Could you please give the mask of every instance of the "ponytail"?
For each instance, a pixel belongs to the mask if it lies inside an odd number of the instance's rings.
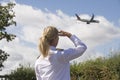
[[[45,57],[48,55],[49,48],[49,44],[46,38],[45,37],[41,37],[40,40],[39,46],[39,50],[40,50],[44,58]]]
[[[55,27],[49,26],[46,28],[45,27],[42,37],[40,39],[39,45],[39,49],[43,56],[44,57],[48,56],[49,48],[51,43],[52,43],[56,36],[58,36],[58,31]]]

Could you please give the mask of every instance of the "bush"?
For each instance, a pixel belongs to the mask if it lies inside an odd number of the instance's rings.
[[[120,80],[120,54],[116,55],[115,55],[108,58],[107,59],[103,58],[98,58],[95,60],[91,60],[84,62],[76,64],[78,63],[76,63],[72,64],[71,67],[71,80],[80,80],[78,79],[83,80]]]
[[[120,80],[120,54],[116,55],[115,55],[108,58],[98,58],[95,60],[89,60],[85,62],[79,63],[75,63],[71,64],[70,69],[71,80]],[[15,70],[16,71],[11,72],[11,74],[9,76],[10,79],[8,80],[35,80],[37,79],[33,79],[31,78],[35,78],[35,74],[34,69],[30,67],[26,67],[20,66],[20,67]]]
[[[26,67],[20,66],[20,68],[18,68],[12,72],[11,73],[9,76],[11,78],[8,80],[33,80],[33,78],[35,78],[35,74],[34,69],[30,67]],[[34,80],[35,80],[36,79],[34,79]]]

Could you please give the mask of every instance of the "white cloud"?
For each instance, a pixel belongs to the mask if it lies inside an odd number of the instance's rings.
[[[92,50],[87,50],[82,56],[77,58],[78,59],[73,59],[75,60],[71,61],[71,63],[74,62],[74,61],[80,63],[78,62],[83,62],[89,60],[93,59],[91,60],[93,60],[97,58],[101,58],[105,57],[105,54],[100,52],[95,52],[97,51],[90,49]]]
[[[43,28],[49,25],[51,25],[55,26],[60,29],[71,32],[71,33],[76,35],[84,42],[85,42],[88,47],[88,49],[86,52],[79,60],[85,60],[91,58],[95,58],[100,56],[104,56],[104,54],[99,52],[94,53],[94,56],[92,52],[94,48],[95,47],[99,45],[103,44],[109,41],[114,38],[119,37],[120,37],[120,28],[115,27],[112,23],[108,21],[105,17],[101,16],[97,16],[94,18],[100,20],[100,23],[98,24],[91,24],[89,25],[85,23],[78,21],[77,21],[75,16],[70,16],[64,13],[60,10],[57,10],[55,14],[47,10],[46,12],[36,8],[34,8],[31,6],[19,4],[16,4],[14,10],[16,14],[17,27],[20,27],[18,28],[12,28],[12,31],[15,31],[15,34],[17,34],[17,38],[13,41],[8,43],[3,40],[0,43],[1,44],[0,47],[1,48],[10,54],[10,56],[6,62],[5,63],[5,69],[2,71],[4,72],[15,68],[19,66],[20,63],[30,63],[33,65],[37,56],[39,55],[39,51],[37,47],[38,43],[38,40],[41,35]],[[73,46],[72,42],[67,38],[60,38],[60,43],[59,41],[58,47],[62,48],[66,48],[71,47]],[[90,16],[86,14],[83,14],[79,16],[82,18],[90,18]],[[9,66],[10,64],[10,67],[6,67]],[[64,43],[63,41],[64,39]],[[14,65],[13,63],[14,61]]]
[[[5,3],[11,2],[15,3],[15,0],[0,0],[0,3],[4,4]]]

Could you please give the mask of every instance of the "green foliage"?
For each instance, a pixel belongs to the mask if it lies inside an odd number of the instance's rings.
[[[120,54],[116,55],[115,55],[108,58],[98,58],[94,60],[89,60],[85,62],[79,63],[75,63],[71,64],[70,70],[71,69],[70,73],[71,77],[71,80],[120,80]],[[33,77],[35,78],[35,74],[34,69],[30,67],[26,67],[20,66],[20,68],[18,68],[9,75],[10,80],[32,80],[32,79]],[[35,79],[33,79],[33,80],[37,80]]]
[[[9,55],[0,49],[0,72],[2,70],[3,64],[2,63],[7,59]]]
[[[33,80],[33,76],[35,78],[35,74],[34,69],[30,67],[26,67],[20,66],[20,68],[17,68],[15,71],[11,72],[10,76],[9,74],[10,79],[8,80]],[[36,79],[34,79],[34,80],[35,80]]]
[[[80,80],[78,79],[83,80],[120,80],[120,53],[119,55],[111,56],[111,57],[106,59],[104,58],[98,58],[95,60],[91,60],[81,63],[75,63],[71,65],[71,80]]]
[[[16,23],[13,19],[15,16],[15,14],[13,10],[11,9],[16,5],[12,3],[8,3],[6,6],[2,6],[0,3],[0,40],[5,39],[7,40],[5,41],[9,41],[8,42],[13,40],[16,36],[13,34],[11,34],[7,33],[6,28],[10,26],[11,25],[16,25]],[[9,55],[4,51],[0,49],[0,70],[2,70],[3,66],[4,68],[3,62],[7,59]]]
[[[6,31],[6,28],[9,27],[9,26],[14,24],[15,26],[16,24],[16,23],[13,19],[15,16],[15,14],[13,10],[11,9],[16,5],[12,3],[9,3],[5,6],[1,6],[0,4],[0,40],[4,39],[5,38],[8,42],[13,40],[15,37],[16,36],[12,34],[8,34]]]

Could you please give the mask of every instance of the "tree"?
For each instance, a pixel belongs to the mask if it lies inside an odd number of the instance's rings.
[[[9,34],[6,30],[6,28],[12,26],[10,25],[15,25],[16,27],[16,22],[14,21],[15,13],[13,10],[13,7],[16,5],[13,3],[8,3],[8,4],[4,6],[0,4],[0,40],[5,39],[6,39],[7,42],[11,41],[17,36],[13,34]],[[3,63],[8,57],[10,55],[8,54],[4,51],[0,49],[0,69],[1,71],[4,66]]]

